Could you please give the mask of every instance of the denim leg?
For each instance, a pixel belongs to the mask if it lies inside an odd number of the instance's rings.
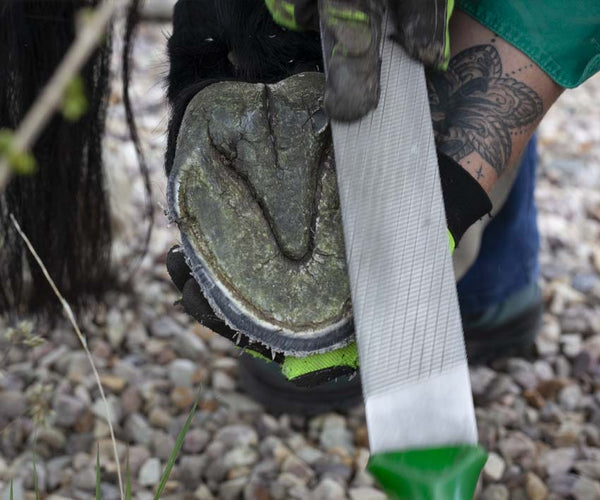
[[[539,249],[539,236],[537,224],[537,211],[535,206],[534,193],[537,162],[536,137],[534,136],[529,143],[523,156],[521,167],[510,194],[501,210],[487,226],[483,233],[480,252],[474,264],[458,283],[458,293],[463,317],[480,315],[490,307],[495,306],[537,282],[539,273],[538,253]]]

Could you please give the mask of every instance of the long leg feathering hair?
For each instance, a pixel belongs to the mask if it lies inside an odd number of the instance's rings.
[[[70,123],[56,113],[32,149],[39,168],[35,175],[14,177],[0,200],[0,308],[14,310],[27,303],[34,307],[46,303],[51,291],[10,223],[9,213],[13,213],[37,250],[52,276],[68,299],[78,302],[80,291],[92,292],[101,289],[108,273],[111,237],[109,214],[102,173],[101,140],[104,128],[107,81],[109,68],[109,44],[108,40],[90,59],[81,72],[88,102],[88,112],[75,123]],[[0,59],[4,61],[0,69],[0,128],[17,128],[38,94],[47,82],[73,41],[75,34],[75,15],[84,3],[80,0],[37,1],[9,0],[0,9]]]
[[[171,107],[171,114],[166,161],[166,171],[170,172],[175,152],[176,140],[186,107],[197,92],[214,81],[233,80],[252,82],[275,82],[301,71],[319,71],[321,67],[321,51],[318,33],[299,33],[285,30],[273,22],[262,0],[180,0],[175,6],[172,35],[168,43],[170,66],[168,81],[168,96]]]
[[[29,237],[59,288],[71,303],[80,304],[88,296],[97,294],[109,283],[111,234],[110,217],[102,168],[102,136],[104,131],[111,43],[109,34],[79,73],[84,83],[88,107],[86,112],[77,122],[68,122],[57,112],[32,148],[39,168],[35,175],[14,177],[4,193],[0,193],[0,311],[27,311],[57,304],[47,283],[10,223],[9,214],[13,214]],[[3,0],[0,10],[0,110],[0,128],[16,129],[28,110],[53,73],[74,40],[76,16],[83,7],[95,7],[100,0]],[[135,17],[132,13],[128,25],[128,41],[133,31]],[[132,118],[128,113],[128,120],[133,127]],[[138,8],[135,0],[131,9]]]

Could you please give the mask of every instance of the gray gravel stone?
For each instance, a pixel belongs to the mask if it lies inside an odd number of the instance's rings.
[[[142,406],[142,397],[138,388],[134,386],[128,386],[121,395],[122,408],[125,415],[130,415],[136,413],[140,411]]]
[[[588,460],[579,460],[574,463],[574,469],[580,474],[594,480],[600,480],[600,461]]]
[[[553,378],[555,375],[552,366],[545,360],[536,360],[533,365],[534,367],[534,371],[537,377],[541,380],[547,380]]]
[[[167,460],[170,456],[173,449],[175,445],[175,439],[170,435],[162,431],[154,431],[152,438],[152,448],[156,457],[162,460]]]
[[[2,391],[0,394],[0,418],[14,419],[19,417],[25,413],[27,401],[25,396],[21,392],[15,391]]]
[[[191,453],[199,453],[203,451],[210,440],[210,434],[203,429],[190,429],[186,435],[184,440],[183,447],[184,452]]]
[[[481,495],[481,500],[509,500],[510,494],[508,489],[505,485],[499,484],[491,484],[484,489]]]
[[[302,460],[308,464],[311,465],[321,458],[322,458],[323,452],[311,446],[304,446],[297,450],[296,455]]]
[[[582,391],[579,385],[570,385],[561,390],[559,394],[558,400],[561,406],[568,411],[572,411],[578,408],[581,402],[582,396]]]
[[[92,373],[92,369],[88,359],[84,352],[77,351],[69,353],[68,370],[67,375],[70,380],[76,382],[81,382]]]
[[[128,455],[130,472],[132,477],[137,477],[142,466],[150,457],[150,452],[146,447],[142,446],[131,446],[128,450]]]
[[[166,339],[178,336],[182,329],[182,326],[169,316],[161,315],[155,319],[150,326],[150,330],[153,335],[159,338],[164,338]]]
[[[241,446],[228,451],[223,458],[223,464],[228,470],[242,466],[251,466],[258,460],[259,456],[257,452],[253,449],[245,446]]]
[[[560,498],[567,498],[572,492],[575,483],[578,478],[578,476],[574,474],[566,473],[561,473],[547,477],[547,485],[551,493],[556,495]]]
[[[203,455],[185,455],[180,458],[178,469],[178,477],[187,487],[191,487],[195,485],[202,476],[207,464],[207,457]]]
[[[229,408],[233,412],[241,414],[249,414],[262,412],[263,410],[262,406],[244,394],[233,392],[226,393],[226,391],[218,394],[218,400]]]
[[[258,444],[258,436],[255,430],[247,425],[238,424],[236,425],[231,425],[221,428],[216,434],[214,439],[223,443],[226,447],[243,446],[254,446]]]
[[[212,460],[207,463],[207,467],[205,471],[205,475],[206,479],[214,482],[215,483],[219,483],[223,481],[227,476],[228,468],[224,464],[222,458],[218,458]]]
[[[74,455],[79,452],[83,452],[87,453],[91,448],[94,442],[94,437],[92,433],[82,433],[80,434],[70,434],[65,448],[66,453],[70,455]]]
[[[22,479],[15,479],[13,482],[13,494],[12,499],[25,499],[25,492]],[[11,500],[10,489],[10,483],[5,485],[4,489],[1,496],[0,495],[0,500]]]
[[[542,480],[534,473],[531,472],[526,475],[526,491],[528,496],[530,500],[545,500],[548,495],[548,489]]]
[[[194,360],[198,360],[207,359],[209,355],[205,342],[192,331],[186,329],[179,332],[177,335],[174,347],[178,355]]]
[[[111,422],[115,427],[118,424],[121,418],[122,414],[122,408],[119,399],[112,395],[107,396],[108,409],[110,414]],[[93,413],[102,420],[106,421],[108,420],[107,413],[107,406],[101,398],[95,399],[92,409]]]
[[[386,500],[386,495],[380,491],[373,488],[366,488],[351,488],[349,491],[349,495],[351,500]]]
[[[289,455],[284,461],[281,468],[282,472],[287,472],[292,474],[299,478],[307,484],[314,476],[314,472],[307,464],[297,457],[293,455]]]
[[[34,471],[33,462],[30,462],[20,471],[24,473],[23,482],[25,489],[32,490],[37,486],[39,493],[42,494],[48,490],[48,475],[46,466],[43,461],[40,460],[40,457],[36,457],[35,478],[37,481],[37,485],[34,481]]]
[[[215,371],[212,375],[212,386],[214,390],[219,391],[234,391],[236,387],[236,383],[234,379],[226,373],[222,371]]]
[[[66,442],[66,438],[64,433],[60,430],[54,427],[43,427],[37,430],[37,439],[39,443],[45,443],[55,450],[61,450],[65,448]]]
[[[497,375],[495,371],[490,368],[486,366],[479,366],[473,368],[470,372],[471,385],[474,396],[481,396],[492,381]]]
[[[47,482],[47,486],[49,490],[54,490],[61,484],[63,476],[68,466],[71,462],[71,457],[67,456],[57,456],[59,457],[52,458],[46,462]]]
[[[600,499],[600,482],[592,480],[588,478],[584,477],[579,477],[575,482],[572,489],[572,494],[575,500],[585,500]]]
[[[581,352],[582,348],[582,336],[579,334],[563,334],[560,339],[562,347],[562,351],[567,358],[574,358]]]
[[[176,386],[193,387],[193,378],[197,368],[193,361],[186,359],[174,359],[169,366],[169,378],[174,385]]]
[[[137,444],[148,446],[152,443],[153,437],[153,431],[145,418],[141,415],[136,413],[127,418],[125,425],[125,430],[127,433],[129,438],[133,440]]]
[[[345,489],[336,481],[329,478],[325,478],[321,480],[312,492],[311,496],[311,500],[345,500],[346,496],[345,493]]]
[[[270,499],[271,497],[269,490],[269,483],[272,481],[267,481],[259,479],[252,477],[245,487],[243,496],[244,500],[261,500]]]
[[[329,477],[333,479],[338,480],[343,483],[347,483],[350,479],[353,471],[351,467],[343,463],[340,463],[338,458],[332,458],[327,456],[322,459],[318,460],[313,466],[315,473],[322,478]]]
[[[533,365],[527,361],[517,358],[510,358],[507,362],[507,369],[509,373],[519,385],[525,389],[531,389],[537,386],[537,377]]]
[[[546,451],[541,455],[539,463],[545,468],[547,474],[550,478],[566,472],[571,469],[575,461],[577,454],[577,450],[574,448],[560,448],[556,449],[551,449]]]
[[[279,424],[276,418],[266,413],[259,416],[254,425],[260,437],[264,437],[268,435],[276,434],[279,430]]]
[[[353,437],[351,432],[346,427],[346,422],[344,418],[338,415],[331,414],[325,417],[319,440],[321,446],[326,450],[337,447],[342,448],[350,452],[353,450]]]
[[[502,478],[506,465],[504,461],[501,456],[493,452],[488,453],[488,458],[483,470],[484,477],[491,481],[498,481]]]
[[[166,429],[167,429],[171,421],[171,416],[168,411],[162,408],[158,407],[153,407],[149,414],[149,420],[152,425]]]
[[[244,477],[239,478],[227,481],[221,484],[219,488],[219,498],[223,500],[236,500],[242,493],[247,482],[247,479]]]
[[[69,427],[75,423],[83,413],[86,408],[86,404],[82,401],[74,397],[67,394],[61,394],[53,400],[53,408],[56,418],[56,424],[62,426]]]
[[[96,472],[93,466],[89,466],[79,471],[73,476],[73,487],[84,490],[90,492],[95,490],[96,484]]]
[[[536,448],[534,443],[528,436],[521,432],[516,431],[510,433],[498,443],[498,447],[504,459],[511,463],[515,461],[532,460],[536,452]]]
[[[161,461],[157,458],[149,458],[142,466],[139,471],[138,480],[141,486],[155,486],[159,481],[162,473],[161,468]]]
[[[143,7],[141,13],[145,19],[158,20],[170,20],[173,14],[173,10],[176,0],[144,0]]]
[[[194,492],[194,496],[193,498],[197,500],[214,500],[215,498],[211,491],[210,490],[207,485],[203,484],[200,484],[196,489]]]

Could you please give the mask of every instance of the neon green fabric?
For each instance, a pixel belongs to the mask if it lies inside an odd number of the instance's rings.
[[[296,31],[301,29],[296,22],[295,13],[295,6],[293,3],[282,0],[265,0],[266,5],[274,21],[278,24],[288,29]]]
[[[302,358],[286,357],[282,366],[282,372],[289,380],[293,380],[298,377],[307,374],[334,367],[341,367],[343,366],[358,369],[358,352],[356,344],[353,342],[347,346],[330,352],[315,354]]]
[[[451,230],[447,230],[448,241],[449,243],[449,247],[451,255],[452,255],[455,249],[456,245],[455,240],[453,236],[450,231]]]
[[[578,0],[574,1],[554,0],[458,0],[457,6],[489,29],[494,32],[527,55],[558,84],[564,87],[573,88],[582,83],[600,70],[600,0]]]
[[[255,351],[251,349],[243,349],[243,352],[250,355],[255,358],[263,360],[263,361],[271,363],[273,360],[267,357],[262,354]]]
[[[327,6],[326,9],[327,14],[333,18],[341,19],[341,20],[358,22],[367,23],[369,20],[369,16],[364,12],[350,8],[346,9],[342,9],[330,6]]]
[[[444,70],[443,71],[447,70],[449,64],[451,49],[450,42],[449,27],[450,19],[454,10],[455,4],[454,0],[448,0],[447,3],[446,21],[445,30],[444,58],[442,66],[438,69]]]

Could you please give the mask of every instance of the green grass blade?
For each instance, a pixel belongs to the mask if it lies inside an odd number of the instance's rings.
[[[132,498],[131,483],[131,477],[129,461],[129,451],[128,449],[126,461],[125,482],[126,480],[125,500],[131,500]]]
[[[9,498],[10,500],[14,500],[13,497],[14,496],[13,491],[13,480],[11,480],[10,485]]]
[[[154,500],[160,500],[161,495],[169,478],[171,472],[183,444],[186,435],[192,422],[200,398],[200,394],[199,392],[183,427],[178,435],[174,448],[170,456],[162,476],[154,497]]]
[[[34,443],[33,458],[33,476],[34,488],[36,500],[40,500],[39,490],[38,485],[38,478],[36,464],[36,460],[35,445]]]
[[[99,444],[97,448],[96,465],[96,500],[102,500],[101,495],[101,475],[100,470],[99,449]]]

